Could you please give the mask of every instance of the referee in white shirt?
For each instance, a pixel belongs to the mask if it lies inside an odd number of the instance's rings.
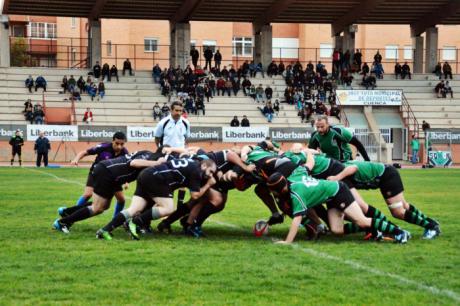
[[[183,111],[183,106],[181,102],[176,101],[171,104],[171,111],[169,115],[161,120],[158,124],[155,131],[155,142],[158,148],[165,145],[176,148],[185,148],[186,139],[190,137],[190,124],[187,120],[182,117]],[[179,189],[178,196],[178,206],[182,205],[185,197],[185,189]]]

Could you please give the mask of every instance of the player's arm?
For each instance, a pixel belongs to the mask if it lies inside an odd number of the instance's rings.
[[[356,147],[356,148],[361,155],[364,159],[366,161],[370,161],[370,159],[364,146],[355,136],[353,136],[350,141],[349,143]]]
[[[166,147],[162,149],[162,153],[164,154],[168,154],[170,155],[171,153],[184,154],[184,153],[187,154],[189,153],[189,150],[184,148],[174,147]]]
[[[309,151],[307,151],[306,154],[306,158],[307,162],[303,165],[310,171],[314,168],[315,164],[315,162],[313,154]]]
[[[289,244],[293,242],[296,236],[302,219],[302,215],[298,215],[293,218],[289,232],[285,240],[283,241],[279,241],[276,243],[283,244]]]
[[[167,161],[166,160],[164,157],[160,158],[156,161],[147,160],[139,159],[135,159],[130,162],[130,167],[137,168],[144,168],[157,166]]]
[[[211,176],[203,187],[201,187],[199,191],[192,191],[190,192],[191,198],[192,200],[196,200],[203,196],[209,188],[215,184],[216,182],[216,181],[213,176]]]
[[[242,161],[246,161],[249,153],[253,150],[252,149],[250,146],[244,146],[241,150],[241,159]]]
[[[78,166],[78,162],[83,158],[86,156],[90,155],[89,154],[87,150],[85,150],[80,152],[79,152],[71,162],[71,164],[76,165],[74,166]]]
[[[355,165],[352,165],[348,166],[338,174],[334,176],[330,176],[326,179],[328,180],[335,181],[340,181],[347,177],[354,175],[358,170],[358,167]]]
[[[227,160],[235,165],[239,166],[242,169],[246,172],[248,172],[250,173],[254,171],[256,167],[254,164],[249,165],[245,164],[239,156],[234,152],[230,150],[229,149],[226,153]]]
[[[318,149],[320,146],[319,142],[318,141],[315,136],[316,134],[316,132],[314,132],[311,137],[309,141],[308,148],[314,149]]]

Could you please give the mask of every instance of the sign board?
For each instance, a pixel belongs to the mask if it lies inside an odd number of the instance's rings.
[[[450,143],[455,144],[459,144],[460,142],[460,129],[430,129],[428,133],[428,138],[432,144],[448,144]]]
[[[259,142],[266,139],[269,135],[269,130],[268,126],[253,126],[251,127],[222,127],[222,138],[223,142],[248,142],[250,143]]]
[[[347,106],[348,105],[371,106],[400,106],[402,103],[402,91],[398,90],[336,90],[338,104]]]
[[[127,129],[127,141],[130,142],[155,142],[155,129],[154,127],[134,126],[128,126]]]
[[[196,127],[192,126],[191,129],[190,136],[191,137],[186,140],[191,142],[198,141],[221,141],[222,139],[222,128],[220,127],[208,127],[200,126]]]
[[[311,137],[311,136],[314,131],[313,129],[299,128],[291,128],[278,127],[274,128],[269,129],[271,139],[278,142],[300,142],[304,143],[308,141]]]
[[[26,129],[26,125],[13,125],[4,124],[0,125],[0,140],[8,140],[14,135],[15,135],[16,130],[18,129],[22,132],[24,140],[26,140],[25,135],[24,136]]]
[[[46,137],[51,141],[78,141],[79,139],[78,130],[78,126],[72,125],[27,125],[27,141],[35,141],[39,137],[40,131],[43,131]]]
[[[433,166],[442,167],[447,167],[452,165],[452,159],[451,152],[447,151],[429,151],[428,155],[429,159],[429,164]]]
[[[87,141],[91,142],[92,141],[96,142],[107,141],[112,141],[113,134],[118,131],[120,131],[126,134],[126,126],[99,126],[83,125],[79,125],[78,128],[78,141]]]

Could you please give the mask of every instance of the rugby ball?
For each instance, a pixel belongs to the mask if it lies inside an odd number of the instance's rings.
[[[264,220],[260,220],[256,222],[253,229],[253,232],[256,237],[260,237],[268,234],[269,228],[269,227],[268,223]]]

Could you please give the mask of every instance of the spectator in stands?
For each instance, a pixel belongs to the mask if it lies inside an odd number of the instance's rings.
[[[267,87],[265,89],[265,95],[267,99],[267,100],[271,100],[273,95],[273,90],[268,84]]]
[[[382,58],[381,53],[380,55],[379,50],[377,50],[377,52],[374,56],[374,62],[377,63],[381,64]]]
[[[343,56],[342,70],[343,69],[347,69],[348,71],[351,70],[351,54],[349,50],[346,50],[346,51]]]
[[[48,165],[48,153],[51,148],[50,145],[48,138],[46,137],[45,136],[43,131],[40,131],[39,136],[35,141],[34,150],[37,156],[36,162],[36,166],[39,167],[41,166],[41,162],[43,159],[44,165],[46,168]]]
[[[161,109],[162,116],[163,118],[168,116],[170,111],[170,109],[167,103],[165,102]]]
[[[213,58],[213,52],[209,46],[204,50],[204,51],[205,65],[204,69],[206,70],[208,69],[210,70],[212,66],[212,64],[211,62]]]
[[[443,95],[444,99],[447,95],[448,94],[450,94],[451,98],[453,98],[453,92],[452,88],[449,83],[449,81],[446,81],[444,88],[444,92],[445,92]]]
[[[219,50],[216,50],[216,53],[214,54],[215,68],[219,70],[221,65],[222,57],[222,56]]]
[[[191,114],[196,112],[195,102],[194,101],[193,97],[188,97],[185,99],[184,108],[186,112]]]
[[[105,86],[102,80],[101,80],[98,85],[98,95],[99,95],[101,99],[103,99],[105,94]]]
[[[229,97],[231,96],[232,88],[233,90],[233,85],[231,80],[227,78],[225,82],[225,90]]]
[[[408,76],[410,80],[411,78],[411,76],[410,67],[406,61],[402,67],[402,71],[401,75],[402,79],[405,79],[406,76]]]
[[[254,62],[255,61],[251,61],[249,64],[248,69],[249,69],[249,73],[250,77],[255,77],[256,65]]]
[[[37,77],[35,81],[35,90],[36,92],[38,88],[43,88],[44,92],[46,92],[47,83],[44,77],[40,75],[40,76]]]
[[[89,107],[87,108],[86,109],[86,110],[84,114],[83,121],[84,122],[87,124],[88,124],[93,121],[93,116],[92,112]]]
[[[32,93],[32,89],[34,85],[34,81],[31,75],[29,75],[27,79],[25,81],[25,85],[28,89],[30,93]]]
[[[383,65],[379,62],[374,62],[372,67],[371,72],[374,72],[377,78],[379,79],[383,79],[384,70]]]
[[[339,51],[340,50],[334,49],[332,56],[332,71],[334,72],[339,71],[340,61],[340,55]]]
[[[225,86],[226,82],[225,81],[222,77],[217,80],[217,95],[220,96],[222,94],[223,97],[225,94],[226,88],[225,90]]]
[[[317,101],[315,107],[315,113],[318,115],[327,115],[328,111],[327,112],[327,108],[321,101]]]
[[[352,89],[351,86],[353,80],[353,76],[350,74],[346,68],[344,68],[343,70],[342,68],[341,78],[342,84],[346,87],[350,87],[350,89]]]
[[[197,49],[196,50],[195,46],[192,46],[190,51],[190,55],[192,59],[192,63],[195,69],[196,69],[198,62],[199,57],[199,53]]]
[[[298,114],[301,118],[301,123],[307,122],[310,120],[311,116],[313,113],[313,108],[311,103],[305,103],[305,104],[301,111],[300,110]]]
[[[368,73],[369,75],[370,69],[367,63],[365,61],[362,67],[362,72],[360,73],[364,76],[366,76]]]
[[[361,71],[362,59],[362,54],[360,50],[358,49],[356,49],[356,51],[354,55],[354,63],[355,63],[357,67],[356,72],[360,72]]]
[[[201,100],[204,101],[204,89],[202,85],[201,84],[197,84],[195,88],[195,94],[196,98]]]
[[[195,115],[198,115],[198,110],[201,110],[204,117],[205,113],[205,106],[203,100],[199,99],[197,99],[195,105]]]
[[[240,79],[238,78],[234,78],[232,79],[233,91],[234,95],[237,96],[240,89]]]
[[[259,62],[255,67],[254,76],[255,77],[258,71],[259,72],[261,73],[263,78],[265,77],[265,75],[262,63]]]
[[[111,67],[108,75],[108,81],[111,82],[111,77],[115,76],[118,83],[119,81],[118,70],[116,66],[115,65],[111,65],[113,66]]]
[[[249,95],[249,92],[252,84],[251,83],[249,79],[245,78],[244,77],[242,84],[241,83],[243,90],[243,92],[245,96]]]
[[[431,128],[430,124],[424,120],[422,122],[422,130],[425,132]]]
[[[211,97],[217,96],[216,95],[216,82],[214,77],[212,74],[208,76],[208,83],[211,93]]]
[[[438,62],[433,72],[437,77],[438,75],[439,80],[441,80],[442,76],[442,67],[440,62]]]
[[[45,116],[45,114],[43,110],[41,105],[39,104],[38,103],[34,111],[33,118],[35,124],[44,124]]]
[[[161,71],[162,73],[160,66],[159,68],[159,64],[157,64],[153,67],[152,71],[152,75],[154,82],[158,84],[160,80]]]
[[[250,127],[250,123],[246,115],[243,115],[243,119],[241,121],[241,127]]]
[[[102,75],[102,80],[103,80],[106,81],[104,80],[110,81],[110,67],[108,63],[104,63],[102,67],[101,73]]]
[[[29,99],[23,104],[25,105],[24,114],[25,120],[29,121],[31,125],[32,123],[33,125],[34,117],[34,111],[33,106],[30,99]]]
[[[91,101],[93,101],[97,94],[97,89],[98,89],[96,84],[94,82],[92,83],[87,87],[87,91],[91,98]]]
[[[130,77],[131,76],[133,75],[132,70],[131,62],[130,62],[128,58],[124,61],[123,65],[123,69],[122,73],[124,77],[126,70],[130,71],[129,72]]]
[[[160,120],[162,119],[162,115],[160,106],[159,106],[158,102],[155,102],[155,103],[152,110],[153,112],[153,119],[156,120],[158,118]]]
[[[101,73],[101,67],[98,61],[96,61],[96,63],[93,67],[93,73],[95,78],[98,79],[100,77]]]
[[[92,77],[89,75],[88,74],[86,81],[86,87],[88,87],[93,81],[92,82]],[[87,89],[86,90],[87,92]]]
[[[442,68],[444,76],[444,77],[447,81],[448,76],[449,76],[451,80],[452,78],[452,69],[449,63],[447,62],[445,62]]]
[[[23,113],[25,113],[30,107],[32,110],[33,106],[33,103],[32,105],[31,99],[27,99],[24,104],[24,109]]]
[[[80,76],[80,77],[77,82],[77,85],[79,89],[80,93],[80,94],[86,91],[86,84],[84,78],[83,80],[83,76]]]
[[[280,63],[278,66],[278,74],[281,75],[283,74],[285,70],[285,66],[283,62],[281,60]]]
[[[268,122],[271,123],[273,119],[274,111],[271,102],[267,102],[267,103],[262,111],[262,112],[267,119]]]
[[[204,95],[206,98],[206,100],[209,104],[210,98],[213,98],[212,92],[210,87],[209,84],[205,84],[204,87]],[[236,92],[235,95],[236,97]]]
[[[278,67],[274,61],[272,61],[267,68],[267,75],[270,77],[277,76],[278,72]]]
[[[276,99],[273,105],[273,109],[274,109],[276,115],[278,116],[280,109],[280,104],[278,99]]]
[[[256,89],[256,102],[264,102],[264,89],[262,85],[263,84],[259,84],[259,85]]]
[[[402,78],[402,67],[398,61],[395,65],[394,69],[395,79],[398,79],[398,76]]]
[[[68,80],[68,90],[71,91],[72,91],[76,88],[77,84],[77,83],[73,75],[72,74]]]
[[[370,87],[373,91],[375,89],[376,85],[376,80],[375,73],[371,73],[371,74],[367,76],[363,76],[363,79],[361,85],[365,87],[367,91]]]
[[[64,92],[65,94],[68,89],[68,80],[66,75],[65,74],[62,80],[61,85],[61,86],[63,90],[63,94]]]
[[[445,93],[444,86],[445,88],[444,80],[442,80],[435,86],[435,90],[434,88],[436,95],[437,93],[437,98],[445,97]]]
[[[232,127],[239,127],[240,123],[237,117],[238,116],[233,116],[235,117],[231,120],[230,125]]]
[[[336,117],[339,121],[341,120],[340,117],[340,110],[337,105],[333,104],[331,107],[330,112],[330,116]]]
[[[69,98],[76,100],[81,101],[81,96],[79,92],[79,91],[76,90],[76,88],[74,88],[70,91],[71,97]]]
[[[316,72],[323,76],[324,75],[323,72],[325,69],[324,63],[323,65],[321,62],[322,61],[319,61],[316,66]]]
[[[412,155],[411,160],[412,164],[416,164],[418,161],[419,142],[415,136],[416,135],[412,135],[411,146],[412,151]]]

